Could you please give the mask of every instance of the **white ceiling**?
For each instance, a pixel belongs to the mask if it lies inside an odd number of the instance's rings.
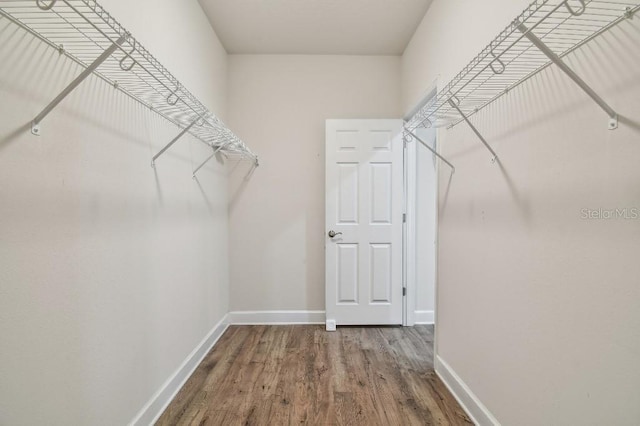
[[[401,55],[433,0],[199,0],[213,27],[228,53],[235,54],[343,54],[366,55]]]

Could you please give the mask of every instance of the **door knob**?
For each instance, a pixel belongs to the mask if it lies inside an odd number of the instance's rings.
[[[336,232],[332,230],[331,229],[328,233],[328,236],[331,238],[333,238],[337,236],[338,235],[342,235],[342,232]]]

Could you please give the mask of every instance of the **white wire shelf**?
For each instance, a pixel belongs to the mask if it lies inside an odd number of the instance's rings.
[[[630,19],[640,7],[640,2],[636,0],[536,0],[526,9],[456,76],[437,94],[434,100],[419,110],[405,125],[411,135],[418,127],[452,127],[463,121],[467,122],[496,159],[496,154],[468,119],[482,109],[515,87],[550,65],[555,63],[591,96],[609,115],[609,129],[617,129],[617,113],[603,100],[562,61],[563,57],[625,19]]]
[[[96,1],[88,0],[0,0],[0,15],[18,25],[84,67],[85,71],[59,97],[34,119],[32,131],[38,135],[40,122],[68,93],[88,75],[93,73],[177,126],[181,129],[181,133],[153,158],[153,162],[184,134],[188,133],[210,147],[214,153],[251,160],[257,164],[257,156],[217,117],[211,112],[189,91],[114,18]]]

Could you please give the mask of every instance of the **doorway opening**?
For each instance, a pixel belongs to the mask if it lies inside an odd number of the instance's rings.
[[[406,222],[404,226],[404,268],[406,291],[403,325],[408,326],[419,324],[435,324],[436,316],[437,249],[438,195],[438,161],[429,149],[437,151],[437,132],[435,127],[426,127],[413,129],[414,137],[405,132],[405,200]],[[405,117],[405,121],[409,120],[422,108],[436,100],[437,88],[435,84],[422,99]]]
[[[326,253],[326,330],[335,330],[336,325],[396,325],[435,324],[436,239],[437,221],[437,163],[424,144],[436,149],[436,131],[430,128],[414,129],[416,138],[405,138],[402,120],[327,120]]]

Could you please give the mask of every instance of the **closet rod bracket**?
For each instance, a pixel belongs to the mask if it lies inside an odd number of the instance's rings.
[[[486,140],[473,124],[472,124],[468,118],[460,108],[456,102],[455,103],[451,97],[448,102],[455,109],[456,109],[459,114],[466,123],[476,135],[484,145],[491,153],[493,156],[491,162],[494,163],[498,160],[498,156],[488,143]]]
[[[614,130],[618,128],[618,115],[614,109],[609,105],[580,77],[555,53],[539,38],[521,22],[517,27],[531,43],[550,59],[555,64],[588,95],[609,115],[608,128],[610,130]]]
[[[125,34],[114,42],[92,63],[87,67],[55,98],[33,119],[31,126],[31,133],[37,136],[41,134],[40,122],[63,100],[79,85],[90,75],[122,45],[128,39],[128,34]]]

